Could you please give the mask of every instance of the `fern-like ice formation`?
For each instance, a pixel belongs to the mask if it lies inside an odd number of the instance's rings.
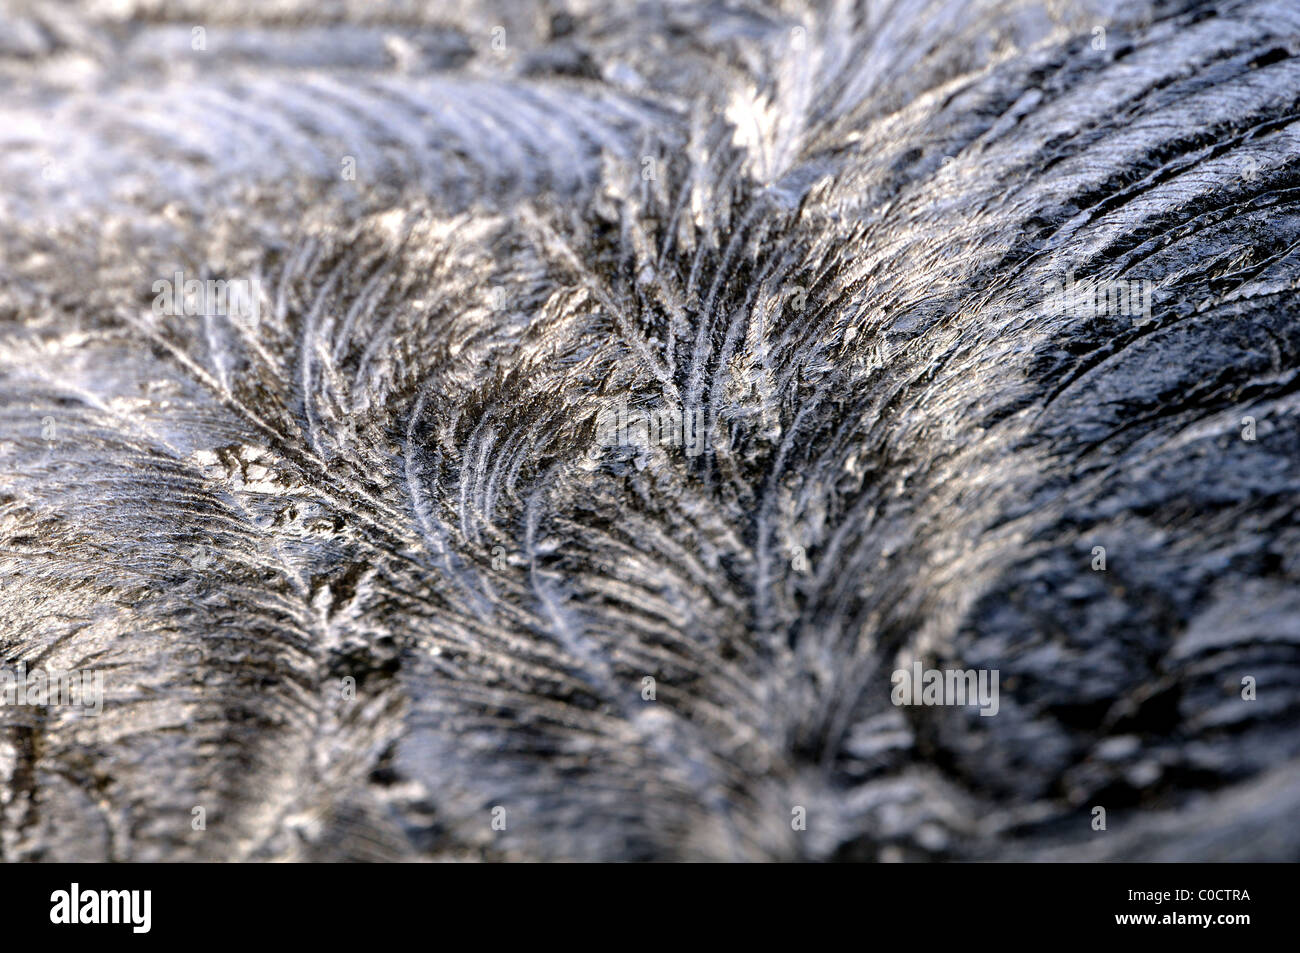
[[[637,3],[156,3],[0,5],[0,652],[5,666],[104,673],[103,713],[52,705],[0,706],[0,857],[24,859],[1295,859],[1300,856],[1300,536],[1297,295],[1300,12],[1292,0]],[[891,671],[913,664],[1000,672],[1000,711],[891,704]],[[1053,308],[1048,290],[1073,278],[1148,288],[1149,315]],[[183,293],[189,280],[252,289],[252,308]]]

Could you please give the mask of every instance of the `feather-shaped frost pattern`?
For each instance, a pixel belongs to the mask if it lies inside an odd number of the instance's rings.
[[[538,2],[456,4],[29,2],[0,8],[0,854],[4,860],[1295,860],[1300,767],[1297,315],[1300,12],[1280,1],[1049,4],[1038,0],[602,5]],[[898,701],[899,672],[996,675],[985,705]],[[53,672],[103,689],[55,697]]]

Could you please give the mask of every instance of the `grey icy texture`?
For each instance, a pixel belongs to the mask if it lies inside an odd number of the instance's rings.
[[[32,3],[0,2],[0,662],[105,674],[103,715],[57,706],[0,708],[0,853],[4,860],[669,859],[1300,859],[1300,4],[1293,0],[1110,2],[375,3],[353,0]],[[626,399],[630,408],[684,408],[727,436],[699,455],[660,445],[599,448],[597,413]],[[1000,671],[1000,711],[891,705],[890,672],[912,663]],[[1154,281],[1151,321],[1053,313],[1042,288],[1069,275]],[[154,282],[187,277],[261,280],[260,315],[154,315]]]

